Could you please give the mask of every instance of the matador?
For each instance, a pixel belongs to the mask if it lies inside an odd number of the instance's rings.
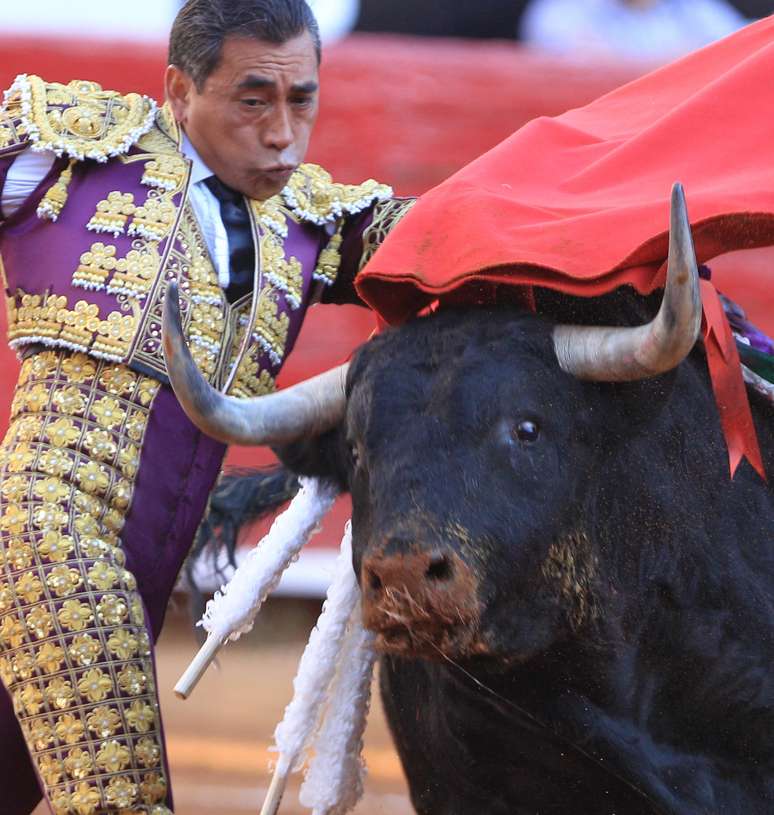
[[[390,188],[371,180],[359,185],[336,184],[322,168],[302,162],[317,110],[320,44],[317,26],[305,0],[188,0],[173,25],[164,106],[140,94],[106,91],[94,82],[53,83],[22,74],[7,92],[0,118],[0,249],[8,309],[9,339],[22,361],[9,428],[0,448],[0,805],[4,815],[28,815],[43,795],[56,815],[108,813],[167,815],[173,811],[152,654],[171,592],[221,467],[225,446],[202,435],[184,415],[167,381],[161,345],[161,306],[169,282],[178,281],[186,333],[199,367],[213,386],[239,398],[268,394],[296,339],[308,307],[315,302],[358,302],[353,277],[412,202],[394,198]]]

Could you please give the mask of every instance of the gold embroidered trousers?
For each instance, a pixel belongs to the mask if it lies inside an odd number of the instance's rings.
[[[49,805],[57,815],[109,813],[170,814],[162,736],[147,613],[134,576],[128,569],[120,535],[132,501],[148,420],[161,384],[118,364],[98,361],[79,353],[44,351],[24,361],[12,408],[11,424],[0,449],[0,676],[8,692]]]

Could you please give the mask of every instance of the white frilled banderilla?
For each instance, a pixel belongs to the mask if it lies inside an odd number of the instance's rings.
[[[275,751],[279,753],[272,782],[260,815],[277,814],[289,774],[308,766],[300,794],[301,803],[317,815],[343,815],[351,810],[362,796],[365,767],[362,758],[362,740],[369,706],[374,657],[373,636],[363,628],[359,587],[352,567],[351,528],[347,523],[333,580],[316,627],[312,630],[294,681],[294,696],[275,732]],[[255,618],[269,592],[277,585],[283,573],[317,529],[336,498],[336,489],[323,481],[302,478],[300,490],[286,511],[276,519],[269,532],[240,565],[230,582],[208,602],[201,624],[208,633],[207,640],[174,689],[178,695],[186,699],[225,642],[234,641],[252,629]]]

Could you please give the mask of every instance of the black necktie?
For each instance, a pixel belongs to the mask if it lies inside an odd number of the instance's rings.
[[[229,249],[229,284],[225,291],[227,300],[232,303],[252,290],[254,273],[255,255],[251,223],[242,194],[225,185],[214,175],[203,181],[219,201],[221,216],[228,237]]]

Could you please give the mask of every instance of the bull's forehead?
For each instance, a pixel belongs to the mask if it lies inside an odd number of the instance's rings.
[[[431,444],[436,433],[469,432],[506,414],[543,412],[561,401],[557,397],[567,385],[566,377],[557,366],[550,339],[550,327],[533,316],[483,312],[448,314],[426,319],[390,332],[369,343],[358,356],[351,381],[349,420],[354,434],[373,436],[374,440],[393,438],[401,426],[417,442],[419,436],[425,436]]]

